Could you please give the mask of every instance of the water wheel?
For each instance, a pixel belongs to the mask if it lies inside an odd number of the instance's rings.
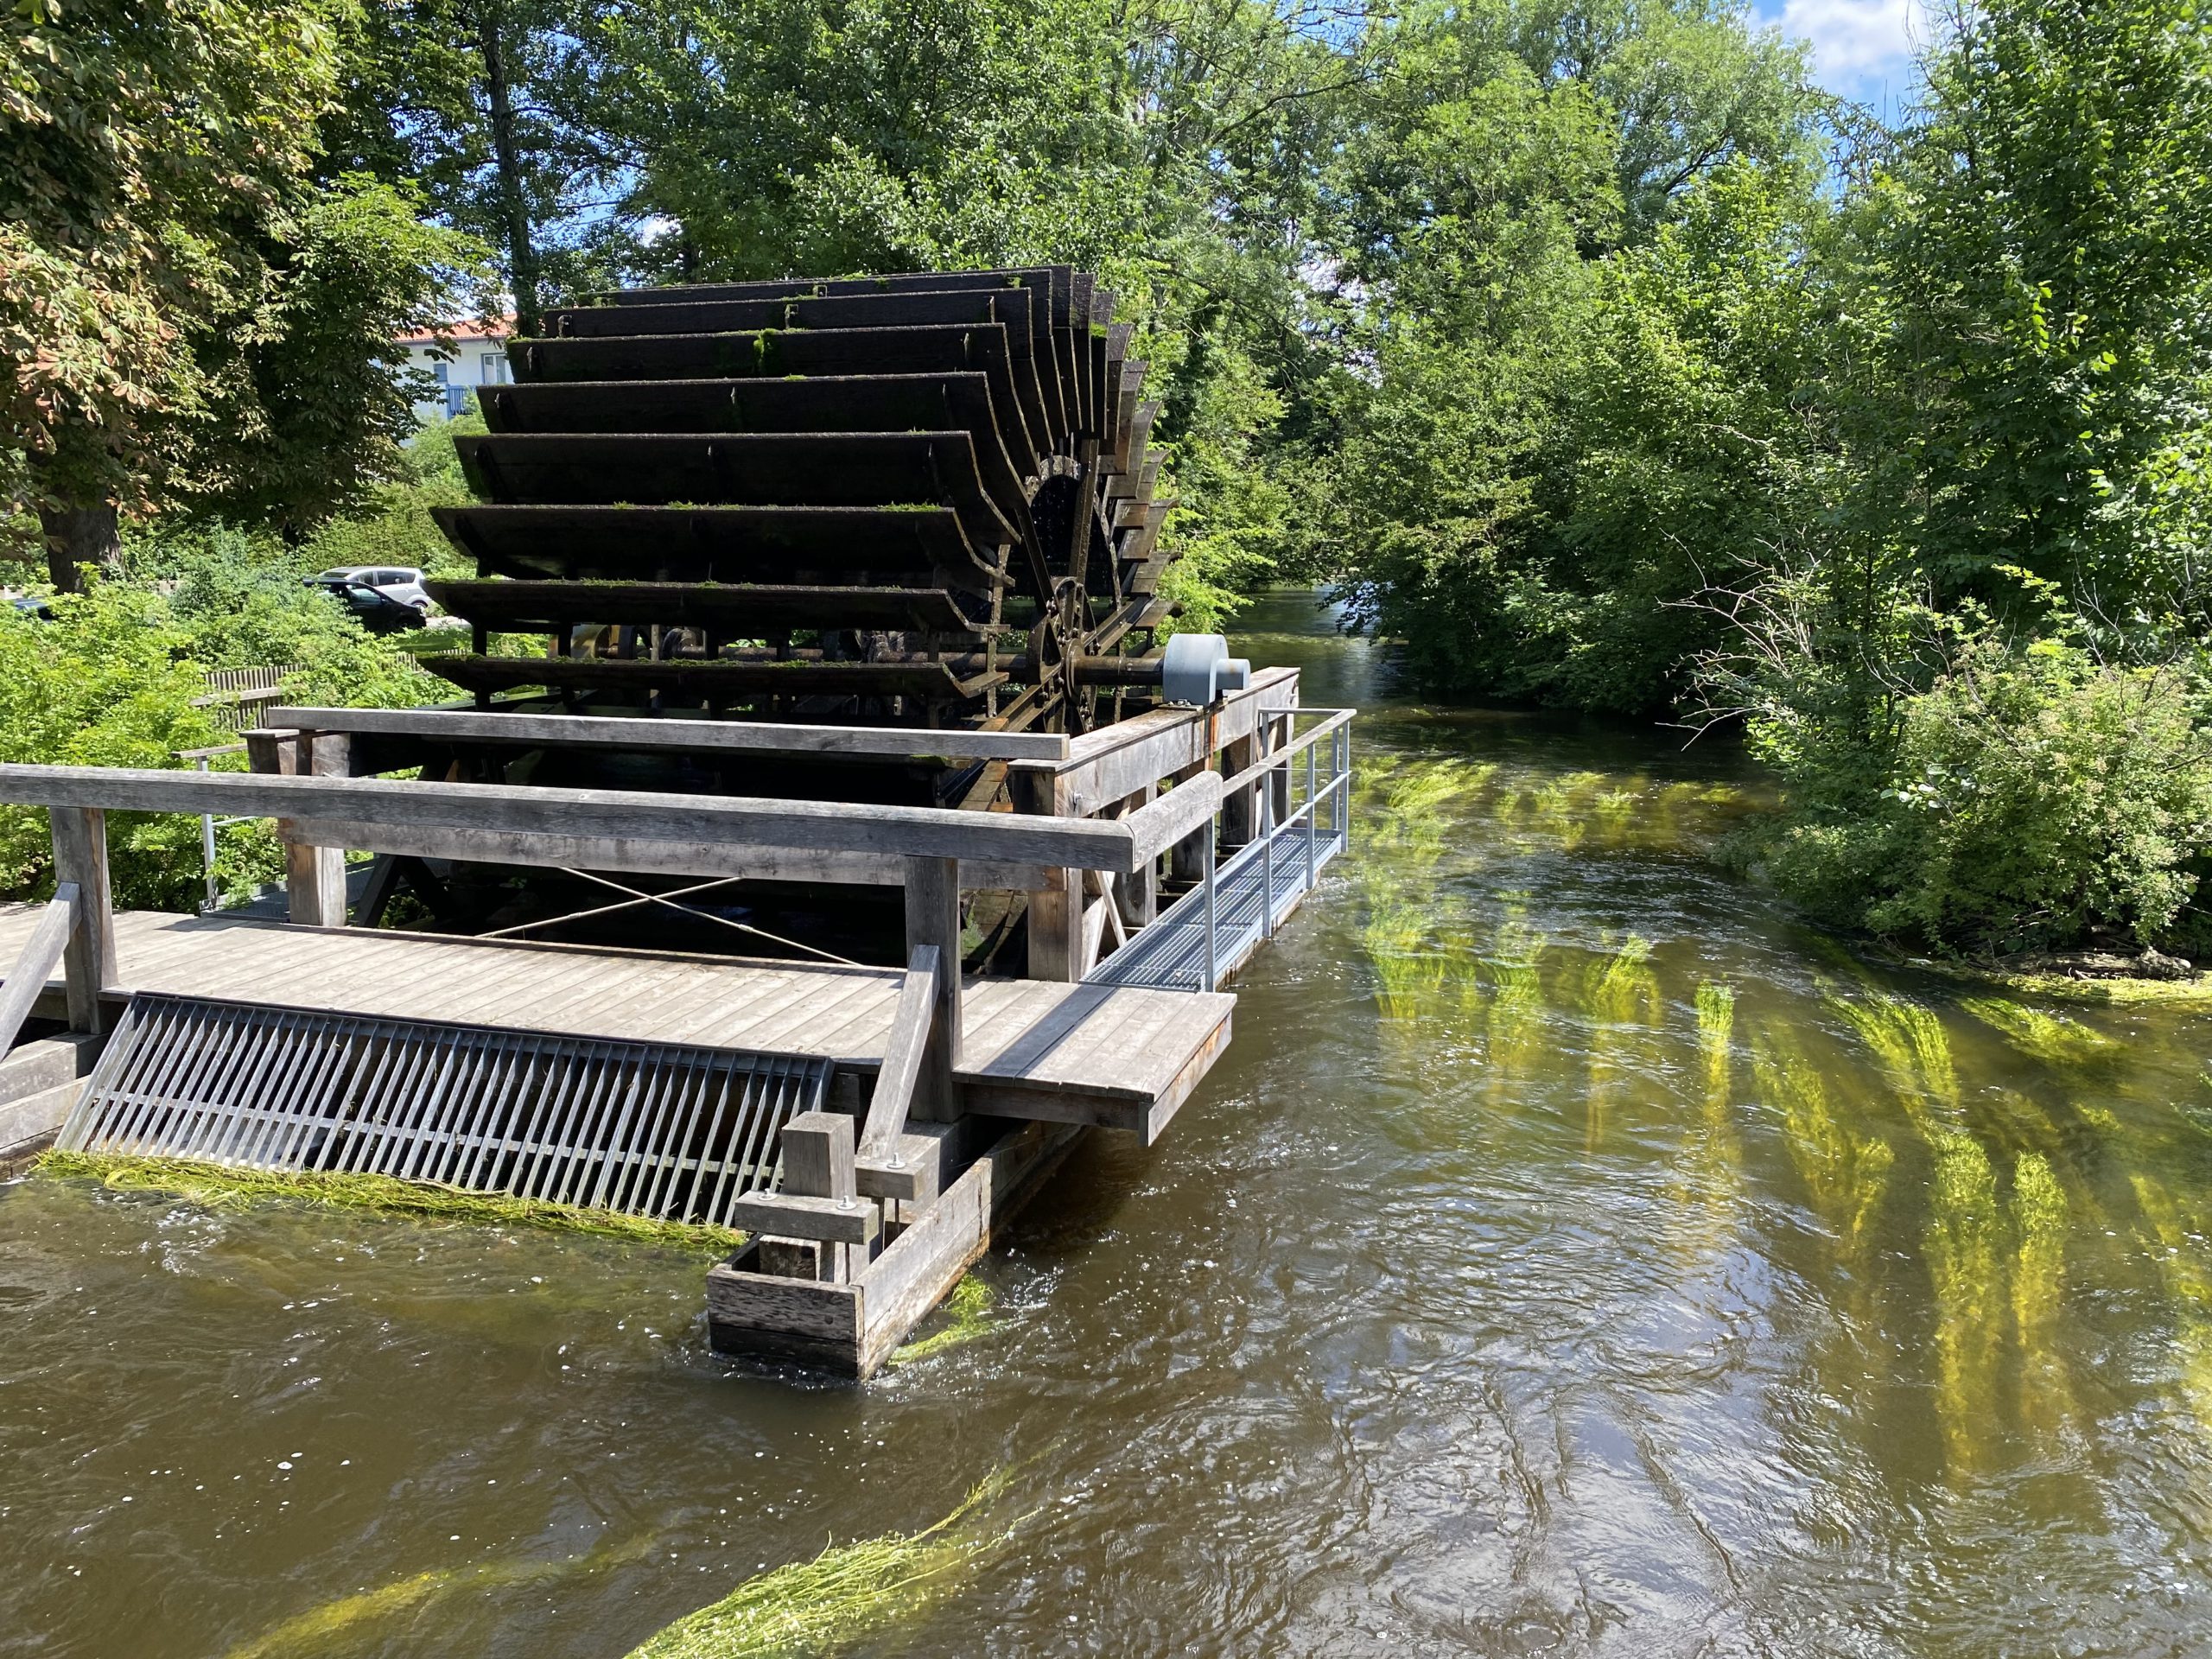
[[[823,281],[785,280],[630,290],[547,314],[545,335],[509,346],[515,381],[480,394],[489,435],[458,440],[461,462],[482,505],[440,510],[441,528],[478,566],[474,579],[431,582],[434,598],[476,627],[474,651],[423,660],[486,704],[525,687],[589,712],[677,712],[782,721],[1079,733],[1119,705],[1123,688],[1156,677],[1146,636],[1165,619],[1156,458],[1147,443],[1155,405],[1139,402],[1144,365],[1127,359],[1130,330],[1090,276],[1059,266]],[[513,656],[486,649],[493,635],[546,635],[546,649]]]

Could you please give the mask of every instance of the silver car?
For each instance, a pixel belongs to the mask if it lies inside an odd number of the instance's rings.
[[[340,594],[348,589],[369,588],[385,599],[425,613],[430,607],[431,600],[423,586],[423,573],[420,569],[397,567],[337,567],[302,579],[306,585],[324,588]]]

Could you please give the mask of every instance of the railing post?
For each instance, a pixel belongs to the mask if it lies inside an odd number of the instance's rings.
[[[95,1035],[105,1029],[99,994],[118,985],[111,887],[104,811],[97,808],[49,808],[57,882],[75,884],[79,896],[77,918],[63,957],[70,1028]]]
[[[1027,976],[1034,980],[1071,982],[1082,978],[1084,899],[1081,869],[1061,868],[1058,888],[1028,893],[1026,922],[1027,946]],[[1016,813],[1051,817],[1062,815],[1058,781],[1052,773],[1015,768],[1009,774],[1008,784]],[[948,958],[957,963],[961,955],[956,947]]]
[[[961,1042],[962,961],[958,864],[956,859],[910,857],[906,860],[905,899],[906,942],[909,959],[918,946],[934,946],[937,951],[936,1004],[910,1116],[926,1121],[951,1122],[960,1116],[961,1108],[954,1077]]]
[[[200,816],[206,907],[211,912],[219,907],[219,894],[215,867],[218,849],[214,816],[211,813],[204,813]],[[210,770],[209,758],[202,754],[195,760],[195,769],[204,774]]]
[[[1304,837],[1305,869],[1305,886],[1309,893],[1315,887],[1317,876],[1315,841],[1318,835],[1319,804],[1316,795],[1316,772],[1318,743],[1308,743],[1306,751],[1306,830]]]
[[[1276,827],[1274,822],[1274,771],[1263,773],[1259,782],[1264,796],[1261,832],[1263,877],[1262,908],[1261,920],[1261,935],[1263,939],[1271,939],[1274,928],[1274,855]]]
[[[1204,902],[1205,983],[1199,988],[1206,992],[1218,988],[1216,899],[1216,876],[1217,857],[1211,828],[1208,825],[1204,839],[1202,878]]]
[[[290,819],[278,819],[277,830],[286,846],[289,918],[294,924],[341,928],[346,922],[345,849],[309,845],[295,839],[296,827]],[[346,734],[301,732],[283,728],[258,728],[245,733],[251,769],[261,773],[342,777],[350,775],[350,738]]]

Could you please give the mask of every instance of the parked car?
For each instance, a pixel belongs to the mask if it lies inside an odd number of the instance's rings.
[[[306,585],[327,591],[344,603],[357,620],[373,630],[422,626],[432,605],[420,569],[393,567],[345,567],[329,569],[303,579]]]

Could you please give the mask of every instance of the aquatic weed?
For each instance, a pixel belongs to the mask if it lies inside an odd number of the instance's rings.
[[[2069,1212],[2067,1198],[2047,1159],[2037,1151],[2023,1152],[2014,1164],[2010,1208],[2016,1243],[2012,1288],[2014,1321],[2022,1354],[2022,1401],[2024,1415],[2044,1427],[2072,1414],[2056,1324],[2063,1293]]]
[[[1960,1006],[1977,1019],[2003,1033],[2024,1052],[2045,1061],[2061,1065],[2079,1065],[2117,1057],[2120,1046],[2113,1039],[2067,1015],[2053,1014],[2000,998],[1974,997],[1961,999]]]
[[[1858,1136],[1839,1121],[1829,1103],[1825,1080],[1806,1055],[1780,1032],[1754,1040],[1751,1050],[1754,1082],[1763,1100],[1781,1112],[1785,1142],[1813,1202],[1847,1254],[1855,1254],[1865,1238],[1867,1224],[1883,1199],[1894,1160],[1894,1150],[1885,1139]]]
[[[976,1568],[1011,1535],[1012,1525],[987,1529],[968,1524],[1003,1488],[1004,1478],[995,1476],[980,1484],[947,1516],[922,1530],[827,1548],[813,1560],[788,1565],[743,1581],[728,1596],[676,1622],[632,1650],[626,1659],[789,1659],[827,1653],[894,1623],[915,1618],[948,1599]]]
[[[257,1637],[230,1650],[225,1659],[321,1659],[334,1639],[395,1620],[452,1593],[565,1577],[579,1572],[597,1571],[641,1559],[653,1549],[657,1539],[647,1534],[613,1548],[597,1547],[584,1555],[554,1560],[533,1560],[493,1561],[426,1571],[390,1584],[326,1602],[288,1619]]]
[[[894,1366],[908,1364],[948,1351],[989,1333],[1001,1322],[991,1315],[996,1300],[987,1283],[971,1273],[962,1277],[944,1306],[947,1321],[928,1336],[906,1343],[894,1350],[887,1363]]]
[[[181,1159],[52,1150],[37,1160],[33,1173],[51,1178],[93,1179],[116,1191],[165,1193],[213,1209],[233,1209],[269,1203],[294,1203],[321,1208],[362,1210],[417,1220],[461,1224],[530,1227],[588,1235],[703,1255],[727,1255],[742,1242],[744,1235],[726,1229],[681,1224],[369,1173],[321,1171],[294,1172],[234,1166]]]
[[[1930,1137],[1935,1160],[1929,1180],[1930,1217],[1923,1240],[1936,1306],[1939,1412],[1948,1450],[1955,1465],[1973,1462],[1978,1438],[1974,1430],[1987,1418],[1994,1382],[1999,1331],[1997,1312],[2001,1288],[1995,1173],[1986,1151],[1974,1135],[1946,1128]]]

